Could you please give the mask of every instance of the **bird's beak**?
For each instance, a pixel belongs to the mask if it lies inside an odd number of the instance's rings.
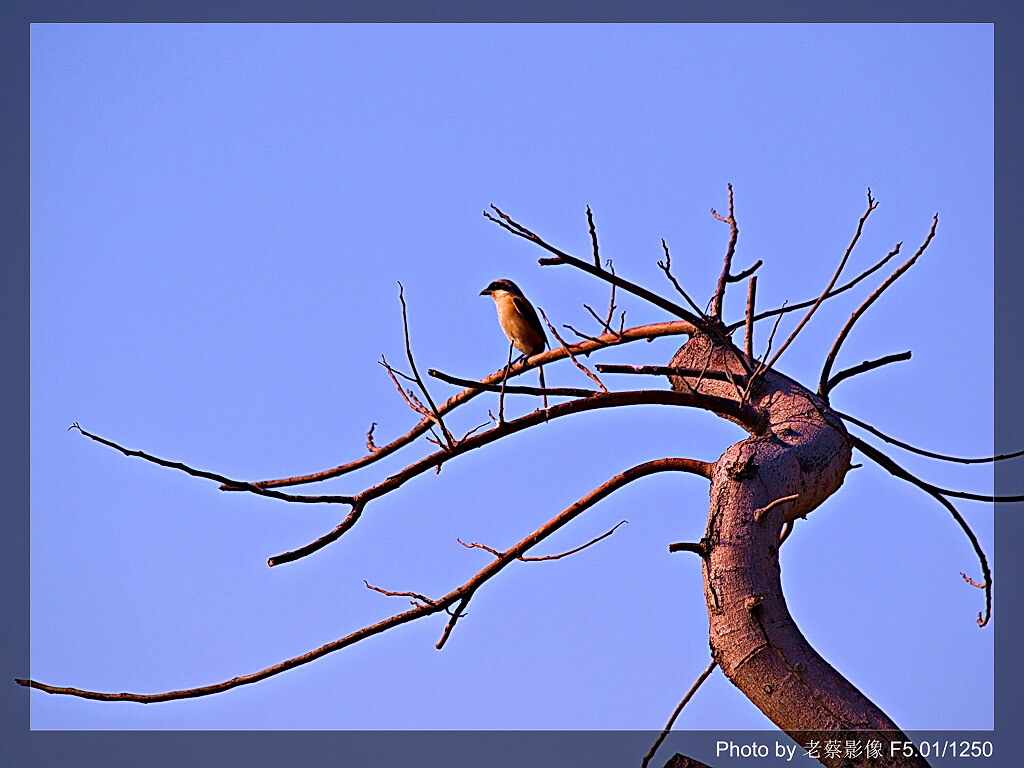
[[[488,289],[483,289],[485,290],[481,291],[479,295],[483,296],[486,295],[490,295],[491,291]]]

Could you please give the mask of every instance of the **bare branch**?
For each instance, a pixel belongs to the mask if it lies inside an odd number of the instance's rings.
[[[84,430],[76,421],[68,428],[78,430],[81,434],[93,440],[116,450],[129,457],[137,457],[161,466],[181,471],[189,475],[215,481],[234,490],[242,490],[268,497],[290,502],[307,503],[329,503],[354,504],[354,496],[332,495],[309,496],[288,494],[272,490],[242,481],[232,479],[219,474],[194,468],[179,462],[171,461],[151,455],[139,450],[128,449],[116,443]]]
[[[365,507],[365,502],[360,501],[353,504],[353,508],[345,518],[334,529],[315,540],[293,550],[290,550],[268,558],[268,566],[273,567],[297,560],[312,554],[341,537],[346,532],[359,520]]]
[[[954,495],[986,501],[1024,501],[1024,497],[980,497],[972,495],[957,494],[936,487],[921,480],[895,463],[892,459],[857,437],[850,435],[851,444],[894,476],[907,481],[923,490],[945,507],[967,536],[978,558],[983,575],[986,600],[984,613],[979,613],[977,621],[980,627],[986,625],[991,614],[991,593],[992,579],[986,556],[970,526],[946,496]]]
[[[694,460],[683,458],[664,458],[637,465],[612,478],[568,507],[551,520],[513,546],[474,575],[470,580],[432,603],[425,603],[358,630],[313,650],[258,671],[206,686],[151,694],[122,692],[110,693],[49,685],[35,680],[17,679],[17,684],[53,694],[70,695],[93,700],[151,703],[211,695],[256,682],[308,663],[399,625],[446,610],[458,602],[459,606],[452,615],[452,624],[476,589],[499,573],[502,569],[585,511],[623,486],[648,475],[667,471],[694,472]],[[447,638],[448,629],[439,645]]]
[[[717,665],[716,661],[712,660],[683,698],[672,713],[665,727],[650,749],[643,759],[641,764],[641,768],[646,768],[663,741],[671,730],[679,714],[701,685],[710,675]]]
[[[884,441],[914,453],[939,460],[965,464],[989,463],[1002,460],[1014,458],[1024,455],[1024,450],[989,457],[975,458],[964,458],[941,454],[921,449],[886,435],[874,427],[847,414],[832,409],[834,413],[844,420],[852,423],[870,432]]]
[[[461,540],[461,538],[457,538],[458,543],[465,547],[470,549],[475,548],[480,548],[489,552],[496,557],[501,557],[504,553],[493,548],[478,542],[474,542],[468,543]]]
[[[400,394],[408,406],[414,411],[436,424],[438,419],[419,401],[411,390],[406,390],[398,380],[397,376],[401,376],[404,378],[411,378],[394,368],[387,362],[386,357],[382,355],[381,360],[377,363],[385,368]]]
[[[600,324],[603,332],[607,333],[612,332],[609,323],[606,319],[602,319],[596,312],[594,309],[587,304],[583,304],[583,308],[589,312],[594,319]]]
[[[698,317],[704,318],[704,312],[692,299],[681,286],[671,272],[671,256],[666,241],[663,239],[661,240],[666,259],[663,263],[660,259],[657,263],[676,290],[687,302],[694,310]]]
[[[730,225],[731,232],[723,267],[711,305],[710,315],[714,318],[721,319],[722,304],[738,237],[738,227],[735,219],[733,190],[731,182],[728,186],[729,200],[729,214],[727,218],[720,216],[713,207],[710,212],[717,219]]]
[[[746,377],[740,374],[731,374],[731,372],[684,367],[674,366],[644,365],[606,364],[599,364],[595,367],[600,373],[670,376],[698,376],[704,378],[725,381],[730,381],[734,379],[741,382],[745,381]]]
[[[782,314],[779,314],[770,333],[767,343],[765,352],[758,362],[757,366],[751,375],[742,396],[741,401],[745,401],[752,385],[757,378],[765,368],[765,361],[771,352],[774,337],[782,318]],[[782,307],[785,308],[785,301]]]
[[[831,378],[825,383],[823,391],[818,393],[827,396],[835,386],[842,381],[853,376],[875,369],[894,362],[905,361],[911,359],[912,355],[910,350],[900,353],[896,353],[870,361],[864,361],[860,364],[844,370],[840,372]]]
[[[594,266],[599,269],[601,268],[597,235],[592,212],[588,204],[586,209],[590,235],[592,240],[592,244],[594,261]]]
[[[527,394],[540,396],[544,394],[552,396],[587,397],[597,394],[597,390],[563,387],[546,387],[542,389],[538,387],[513,385],[507,385],[504,390],[511,394]],[[453,385],[468,388],[475,388],[480,390],[497,392],[501,391],[501,385],[482,382],[455,377],[433,369],[428,369],[428,375]]]
[[[611,286],[609,306],[607,316],[603,326],[604,332],[611,332],[611,324],[614,316],[614,312],[616,308],[615,301],[616,284],[612,282]],[[614,277],[615,274],[613,262],[610,258],[607,262],[608,269]],[[596,240],[595,242],[595,257],[596,255]]]
[[[578,361],[572,351],[548,319],[542,308],[538,307],[540,313],[549,329],[576,367],[583,372],[597,384],[601,391],[606,393],[609,391],[596,375],[591,372],[588,368]]]
[[[860,219],[855,233],[832,278],[825,289],[798,324],[791,334],[768,363],[766,367],[771,368],[804,327],[833,288],[846,264],[861,234],[864,224],[871,213],[879,204],[872,198],[870,187],[867,192],[868,204],[867,209]]]
[[[329,479],[349,473],[380,460],[409,444],[428,430],[433,421],[425,417],[419,424],[387,445],[381,446],[377,452],[329,469],[305,475],[246,483],[235,481],[232,485],[225,484],[220,490],[249,490],[248,485],[261,488],[271,488],[305,484]],[[673,335],[691,335],[695,327],[687,321],[671,321],[635,327],[611,334],[606,334],[592,341],[585,341],[573,346],[574,353],[585,355],[594,350],[609,346]],[[567,356],[563,350],[557,349],[544,352],[513,366],[508,376],[513,377],[541,364],[546,364]],[[438,412],[442,414],[448,413],[481,393],[481,388],[472,388],[456,394],[439,407]],[[506,370],[502,368],[483,379],[483,383],[500,383]]]
[[[555,258],[541,258],[538,263],[542,265],[570,264],[601,279],[614,284],[621,288],[698,327],[703,323],[700,319],[686,310],[654,293],[570,255],[552,246],[513,221],[496,207],[490,206],[510,227],[484,211],[484,216],[493,221],[500,224],[514,234],[532,241],[551,253],[555,254]]]
[[[756,276],[752,276],[749,281],[746,311],[744,342],[744,350],[747,357],[752,360],[754,358],[753,347],[754,327],[753,322],[757,280]]]
[[[444,425],[441,415],[423,381],[418,372],[413,356],[409,335],[406,303],[404,299],[404,288],[399,281],[400,292],[399,296],[402,308],[403,326],[407,356],[414,377],[430,408],[430,413],[440,428],[449,447],[453,446],[454,442],[453,437]]]
[[[615,297],[616,285],[612,282],[610,299],[608,311],[606,316],[603,320],[587,303],[582,305],[597,321],[601,326],[603,332],[606,333],[612,332],[611,324],[616,307],[615,302]],[[607,264],[608,268],[612,275],[615,275],[612,260],[608,259]],[[570,326],[565,325],[562,327],[567,327],[573,330]]]
[[[467,615],[465,609],[472,597],[472,593],[468,593],[462,599],[454,610],[449,612],[450,618],[440,638],[434,647],[440,651],[446,643],[458,620],[464,616]]]
[[[612,535],[619,526],[629,521],[623,520],[607,532],[580,546],[568,551],[554,555],[531,557],[522,555],[517,558],[521,561],[526,562],[556,560],[574,554]],[[490,553],[496,557],[501,557],[504,553],[479,542],[466,543],[459,538],[458,543],[467,548],[480,548]],[[700,474],[705,471],[696,460],[689,460],[694,462],[694,474]],[[710,470],[707,470],[708,474],[703,476],[710,477]]]
[[[581,332],[576,329],[576,328],[569,324],[563,324],[563,327],[569,330],[577,336],[582,339],[587,340],[594,342],[600,341],[597,338]],[[584,304],[585,308],[589,308]]]
[[[706,557],[708,553],[706,543],[703,539],[701,542],[678,542],[669,544],[668,549],[669,553],[674,553],[682,551],[692,552],[702,558]]]
[[[847,337],[854,323],[889,286],[912,266],[926,249],[934,236],[938,222],[938,214],[935,214],[929,233],[914,255],[883,282],[851,316],[841,331],[827,357],[820,376],[818,390],[819,394],[827,393],[827,383],[831,369],[841,346]]]
[[[436,601],[414,592],[403,592],[389,591],[372,585],[364,579],[364,584],[371,590],[378,592],[387,596],[399,596],[412,598],[424,604],[431,605],[436,605]]]
[[[749,268],[735,275],[728,275],[727,279],[727,283],[738,282],[752,275],[764,263],[759,259]]]

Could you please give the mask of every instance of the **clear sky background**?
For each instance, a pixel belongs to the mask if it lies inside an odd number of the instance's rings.
[[[665,237],[678,278],[703,303],[712,293],[729,232],[707,209],[727,209],[727,182],[735,186],[739,269],[759,260],[758,307],[812,299],[828,282],[872,193],[880,200],[848,268],[852,277],[902,241],[909,257],[939,212],[938,235],[925,255],[854,328],[836,368],[911,348],[914,359],[841,383],[832,404],[912,444],[963,456],[992,453],[992,26],[274,26],[35,25],[32,35],[32,677],[57,685],[148,692],[204,685],[271,666],[408,607],[362,585],[443,595],[491,560],[455,538],[507,547],[619,471],[662,455],[714,460],[745,433],[707,412],[651,407],[570,416],[453,461],[371,505],[351,533],[310,558],[270,569],[265,558],[319,537],[348,509],[260,499],[123,456],[66,430],[71,422],[130,447],[249,481],[312,472],[362,456],[371,421],[382,445],[417,422],[376,360],[405,361],[396,281],[403,281],[417,364],[475,378],[500,368],[508,351],[490,300],[477,294],[495,277],[511,277],[555,322],[595,330],[581,304],[606,307],[605,285],[569,267],[538,267],[539,251],[479,215],[492,202],[565,251],[589,255],[585,205],[593,207],[603,253],[628,280],[673,295],[656,264]],[[668,542],[700,539],[707,521],[707,482],[685,475],[645,478],[603,501],[535,552],[568,550],[627,520],[612,537],[567,560],[512,565],[479,592],[443,651],[434,650],[446,616],[410,624],[272,679],[211,697],[146,706],[31,694],[34,729],[659,728],[710,658],[699,560],[667,551]],[[781,553],[783,585],[794,618],[817,650],[906,729],[992,727],[992,628],[974,624],[984,597],[958,575],[981,576],[970,544],[940,505],[861,458],[840,491],[799,525]],[[777,367],[810,386],[844,320],[883,276],[825,305]],[[717,671],[682,713],[678,728],[771,728],[770,723]],[[884,449],[937,485],[989,492],[991,467],[943,464]],[[422,440],[367,470],[297,492],[352,493],[374,484],[434,447]],[[604,351],[602,362],[667,363],[680,341],[667,339]],[[991,557],[993,509],[985,504],[958,502]],[[479,397],[450,420],[457,432],[483,422],[495,398]],[[662,311],[622,296],[628,325],[668,319]],[[546,370],[549,385],[589,384],[567,361]],[[725,319],[742,317],[746,286],[732,286]],[[763,351],[771,323],[757,325],[757,351]],[[509,412],[525,413],[534,403],[514,397]],[[456,391],[434,381],[437,401]],[[777,339],[797,324],[788,314]]]

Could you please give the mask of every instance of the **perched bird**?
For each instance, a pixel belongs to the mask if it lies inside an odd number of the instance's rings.
[[[479,295],[490,295],[496,306],[499,324],[513,346],[525,356],[531,356],[543,351],[548,344],[544,330],[534,308],[521,291],[510,279],[500,279],[492,282]],[[543,368],[539,366],[540,387],[545,388]],[[546,409],[546,395],[543,402]]]

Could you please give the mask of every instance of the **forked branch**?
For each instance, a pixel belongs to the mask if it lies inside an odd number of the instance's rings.
[[[972,458],[966,458],[937,453],[916,447],[885,434],[869,424],[847,414],[838,411],[833,408],[832,410],[845,421],[850,422],[870,432],[884,441],[914,453],[931,458],[950,462],[966,464],[989,463],[1018,457],[1024,455],[1024,450],[986,457]]]
[[[968,538],[977,556],[984,578],[982,585],[985,592],[985,608],[983,613],[979,612],[977,622],[979,626],[986,626],[991,614],[991,596],[992,576],[985,554],[972,529],[956,508],[947,497],[951,495],[978,500],[997,502],[1019,501],[1024,500],[1024,496],[983,496],[953,492],[936,487],[922,480],[900,466],[889,457],[869,444],[850,434],[851,444],[891,474],[916,486],[930,495],[946,508]]]
[[[819,380],[818,393],[826,397],[829,389],[828,382],[832,367],[840,348],[847,337],[854,324],[867,310],[882,293],[903,274],[910,269],[927,248],[934,236],[938,222],[938,214],[935,214],[930,230],[924,241],[912,257],[894,272],[873,292],[851,316],[839,334],[826,358]]]
[[[441,598],[421,602],[409,610],[358,630],[313,650],[258,671],[206,686],[148,694],[127,692],[113,693],[50,685],[36,680],[16,679],[17,684],[54,694],[70,695],[93,700],[150,703],[206,696],[257,682],[310,662],[400,625],[446,610],[459,603],[439,644],[443,645],[457,617],[461,615],[470,596],[482,585],[498,574],[504,568],[588,509],[620,488],[643,477],[660,472],[682,472],[706,476],[706,463],[687,458],[664,458],[637,465],[612,478],[568,507],[547,523],[505,551],[466,582]]]
[[[829,295],[843,270],[855,246],[859,239],[866,221],[878,204],[874,199],[869,188],[867,193],[868,203],[867,209],[860,219],[855,233],[831,280],[790,335],[767,364],[767,368],[772,368],[776,362],[795,339],[819,307]]]

